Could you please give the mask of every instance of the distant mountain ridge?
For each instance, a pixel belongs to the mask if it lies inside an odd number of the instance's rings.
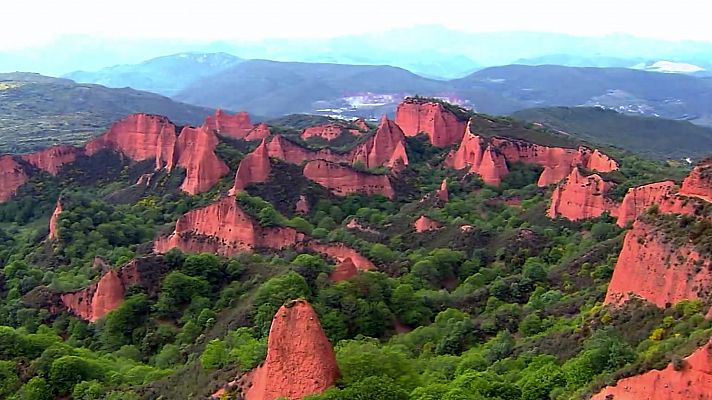
[[[52,78],[36,74],[24,73],[0,74],[0,153],[10,152],[14,153],[25,152],[59,143],[68,144],[79,144],[102,132],[115,121],[128,114],[141,112],[165,115],[178,124],[200,124],[205,115],[212,114],[213,110],[180,103],[156,94],[132,89],[113,89],[91,84],[79,84],[67,79]]]
[[[622,68],[591,68],[544,65],[540,66],[512,65],[489,68],[475,72],[463,78],[447,81],[428,79],[401,68],[378,65],[357,65],[281,62],[265,60],[250,60],[199,80],[173,97],[177,100],[206,107],[219,107],[245,111],[272,117],[294,113],[314,113],[349,117],[360,116],[374,118],[383,113],[392,113],[397,103],[404,97],[411,95],[438,97],[473,108],[480,112],[501,115],[528,108],[559,106],[600,106],[629,114],[687,120],[703,125],[712,123],[712,82],[692,76],[677,74],[667,74]]]
[[[115,88],[130,87],[135,89],[149,91],[167,96],[174,95],[184,88],[201,78],[218,73],[243,61],[238,57],[225,53],[180,53],[151,59],[138,64],[127,64],[104,68],[95,72],[83,71],[76,71],[63,76],[78,82],[93,83]]]

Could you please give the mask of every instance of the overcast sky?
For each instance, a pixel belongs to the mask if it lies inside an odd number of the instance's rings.
[[[253,40],[276,37],[322,37],[383,31],[394,28],[426,24],[438,24],[464,31],[544,31],[590,36],[618,33],[673,40],[690,39],[712,41],[711,5],[705,0],[490,0],[486,1],[474,0],[354,0],[350,1],[298,0],[267,1],[219,0],[186,1],[172,0],[2,0],[2,22],[0,26],[0,49],[19,48],[41,44],[63,35],[86,34],[115,38],[178,38],[204,40],[219,39]]]

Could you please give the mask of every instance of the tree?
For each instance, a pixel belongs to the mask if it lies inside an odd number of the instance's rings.
[[[176,345],[172,344],[166,344],[156,356],[154,362],[157,367],[162,368],[170,368],[175,365],[179,362],[181,357],[180,353],[180,349]]]
[[[117,309],[110,312],[105,318],[103,327],[101,333],[101,339],[105,347],[109,349],[117,349],[126,344],[132,344],[132,337],[133,331],[141,326],[147,317],[150,308],[146,294],[136,294],[126,299],[122,305]]]
[[[19,400],[51,400],[54,398],[51,392],[51,388],[47,383],[42,377],[33,377],[21,388],[18,394],[19,396]]]
[[[205,349],[200,357],[201,366],[205,369],[219,369],[226,365],[227,361],[228,361],[226,343],[219,339],[213,339],[206,345]]]
[[[50,371],[49,376],[51,385],[58,393],[63,394],[71,393],[75,385],[85,380],[90,380],[98,375],[97,367],[92,365],[84,359],[76,356],[63,356],[53,362]]]
[[[0,398],[4,398],[15,392],[20,386],[20,381],[16,371],[16,366],[15,362],[11,361],[0,361]]]
[[[105,391],[103,385],[99,381],[95,380],[89,381],[83,381],[75,385],[72,394],[72,400],[101,400],[105,398]]]

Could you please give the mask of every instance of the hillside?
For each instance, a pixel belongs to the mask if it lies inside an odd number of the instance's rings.
[[[450,81],[460,97],[473,101],[472,106],[481,111],[494,114],[507,114],[526,108],[558,106],[601,106],[625,113],[674,119],[684,119],[707,125],[711,116],[708,105],[712,99],[712,88],[708,81],[686,75],[659,73],[619,68],[579,68],[548,65],[539,66],[510,65],[484,69],[458,80]],[[481,92],[496,93],[500,98],[495,102],[488,98],[480,99]]]
[[[403,97],[414,94],[445,94],[446,88],[443,82],[424,78],[402,69],[388,66],[351,65],[281,62],[262,60],[250,60],[198,81],[173,97],[177,100],[202,106],[245,110],[259,115],[278,116],[294,113],[307,113],[325,109],[341,109],[347,113],[357,107],[362,115],[379,117],[385,107],[392,110]]]
[[[201,78],[215,74],[242,62],[241,58],[225,53],[196,53],[182,53],[153,58],[137,64],[127,64],[108,67],[95,71],[77,71],[64,75],[64,77],[82,83],[92,83],[114,88],[120,88],[129,87],[134,89],[148,91],[168,96],[174,95]]]
[[[551,400],[625,398],[626,391],[640,398],[655,397],[657,384],[670,389],[674,399],[703,398],[712,391],[708,344],[712,334],[712,242],[712,157],[685,171],[631,154],[613,155],[570,136],[509,118],[487,116],[438,100],[414,96],[398,103],[394,120],[383,116],[376,125],[299,115],[273,120],[278,125],[254,124],[246,114],[214,113],[201,126],[177,126],[165,117],[142,113],[125,116],[82,147],[58,146],[28,154],[0,157],[0,398],[144,400],[164,399],[259,400],[434,400]]]
[[[129,89],[113,89],[91,84],[78,84],[70,80],[47,77],[35,74],[15,73],[11,74],[0,74],[0,153],[10,152],[14,153],[25,152],[59,143],[78,144],[104,131],[114,121],[130,113],[139,112],[153,113],[167,116],[177,123],[199,124],[205,116],[212,112],[208,109],[180,103],[156,94]]]
[[[687,121],[678,121],[659,118],[628,115],[595,107],[553,107],[551,108],[535,108],[518,111],[512,114],[514,118],[543,124],[549,127],[572,134],[593,142],[609,144],[638,154],[657,159],[699,159],[712,153],[712,128],[695,125]]]

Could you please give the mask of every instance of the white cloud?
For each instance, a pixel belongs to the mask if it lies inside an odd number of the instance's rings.
[[[317,0],[267,1],[208,0],[200,1],[165,0],[78,0],[68,1],[46,0],[2,0],[3,20],[0,26],[0,48],[17,48],[46,42],[63,35],[84,34],[116,38],[177,38],[203,40],[220,39],[250,40],[271,37],[321,37],[377,31],[422,24],[439,24],[466,31],[505,31],[518,30],[560,32],[578,35],[600,35],[618,32],[665,39],[691,39],[712,41],[712,33],[707,20],[712,7],[704,2],[693,0],[662,1],[650,0],[587,0],[488,0],[450,0],[445,2],[410,0],[359,0],[350,2]]]

